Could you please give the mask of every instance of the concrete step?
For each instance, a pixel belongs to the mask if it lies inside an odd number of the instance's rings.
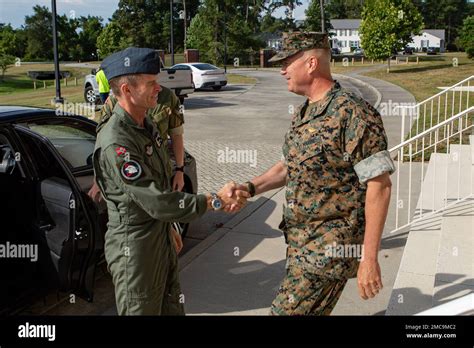
[[[474,192],[474,174],[473,165],[471,160],[472,154],[470,145],[451,145],[449,154],[436,153],[431,156],[427,170],[423,181],[415,215],[431,213],[434,210],[438,210],[455,201],[465,197],[470,193]],[[412,185],[417,185],[414,180]]]
[[[434,215],[415,224],[411,227],[400,265],[386,311],[385,315],[412,315],[432,307],[433,289],[437,266],[437,259],[441,234],[442,217],[438,215]]]
[[[470,289],[469,270],[464,269],[464,273],[457,273],[455,268],[464,265],[473,266],[472,252],[462,251],[463,259],[457,259],[458,266],[450,260],[443,245],[455,247],[448,243],[449,238],[454,234],[449,231],[457,228],[450,225],[463,225],[458,230],[461,235],[456,237],[457,244],[463,244],[469,249],[474,249],[468,235],[472,238],[474,225],[471,217],[455,216],[461,220],[451,220],[452,214],[456,215],[460,210],[466,210],[465,205],[471,201],[455,203],[459,198],[465,198],[468,194],[473,192],[474,173],[472,161],[472,151],[470,145],[451,144],[449,154],[433,154],[423,176],[418,167],[418,172],[412,172],[412,183],[416,182],[416,175],[422,181],[420,195],[416,205],[415,218],[420,218],[420,211],[425,217],[411,226],[399,268],[388,303],[386,315],[412,315],[431,308],[437,303],[442,303],[444,297],[451,298],[445,291],[446,286],[457,293],[465,294]],[[449,285],[457,274],[464,274],[459,280],[459,284]],[[443,208],[447,204],[455,204],[442,212],[433,215],[433,211]],[[443,227],[447,231],[442,233]]]
[[[474,292],[474,203],[471,201],[459,205],[444,214],[442,222],[440,244],[438,254],[433,296],[433,307],[440,305],[468,294]]]
[[[470,135],[469,137],[471,149],[471,162],[474,166],[474,135]]]
[[[385,315],[412,315],[461,297],[474,291],[474,205],[471,199],[457,204],[443,212],[420,221],[413,225],[410,231]]]

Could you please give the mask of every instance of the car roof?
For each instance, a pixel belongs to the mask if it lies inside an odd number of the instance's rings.
[[[177,65],[182,65],[191,66],[203,64],[214,66],[216,66],[210,63],[200,62],[193,62],[191,63],[184,63],[174,64]]]
[[[56,110],[52,109],[45,108],[31,107],[8,105],[0,105],[0,123],[19,122],[25,120],[34,118],[38,118],[46,116],[56,116]],[[67,114],[67,116],[92,122],[94,122],[82,116]],[[66,115],[66,113],[63,114]]]

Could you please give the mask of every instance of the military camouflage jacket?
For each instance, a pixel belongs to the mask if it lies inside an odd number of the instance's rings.
[[[338,277],[354,276],[355,265],[354,260],[336,260],[328,258],[326,251],[335,244],[362,244],[365,225],[364,207],[367,181],[384,173],[393,173],[395,168],[387,150],[387,139],[380,114],[371,106],[362,99],[342,89],[337,81],[333,87],[322,100],[311,104],[307,101],[294,113],[291,126],[285,137],[283,152],[287,173],[286,206],[284,210],[288,248],[288,263],[303,265],[312,273]]]

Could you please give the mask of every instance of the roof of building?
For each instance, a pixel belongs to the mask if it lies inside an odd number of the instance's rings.
[[[445,30],[443,29],[425,29],[421,31],[424,32],[425,32],[430,34],[443,40],[445,40]]]
[[[361,21],[361,19],[334,19],[330,21],[330,22],[333,27],[334,30],[343,29],[359,29]]]

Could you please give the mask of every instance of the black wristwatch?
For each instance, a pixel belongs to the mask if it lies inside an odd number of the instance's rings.
[[[254,197],[256,193],[256,189],[254,184],[251,182],[249,181],[245,183],[248,185],[249,193],[251,197]]]
[[[178,172],[179,171],[184,173],[184,170],[185,166],[184,165],[180,167],[176,167],[175,170]]]

